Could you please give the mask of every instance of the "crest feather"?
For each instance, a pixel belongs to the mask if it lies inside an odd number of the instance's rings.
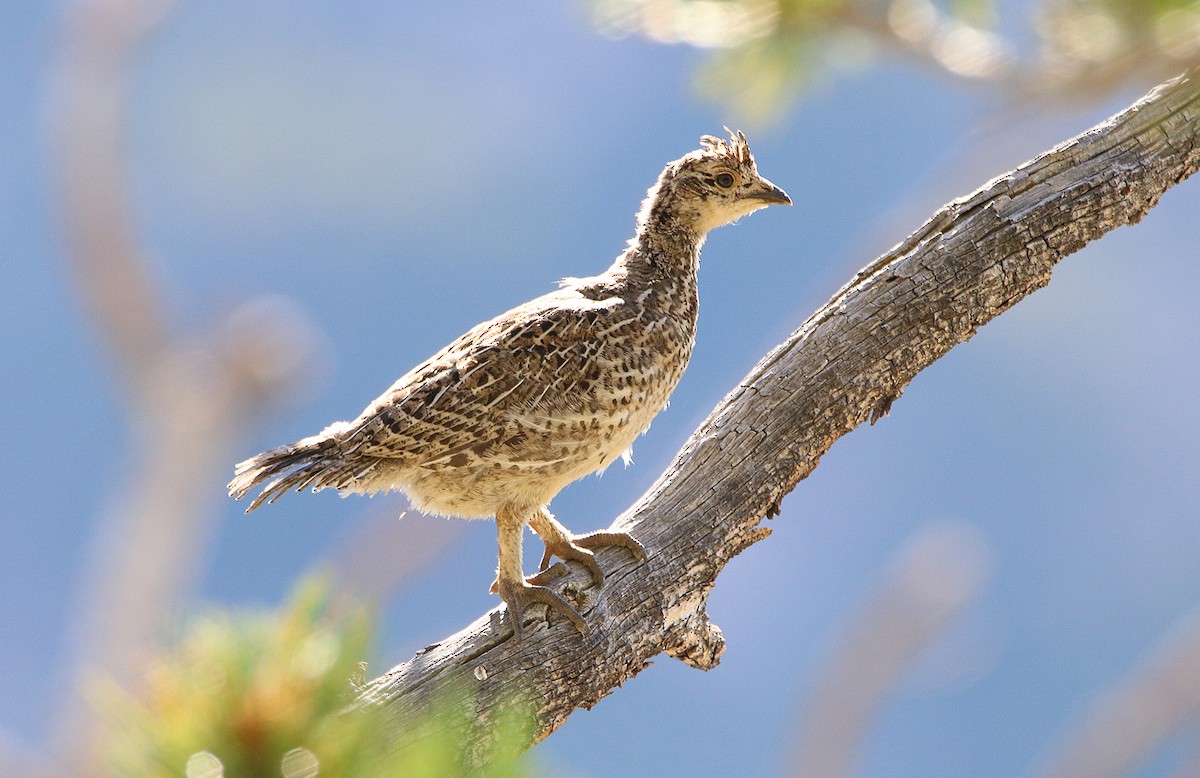
[[[741,131],[734,131],[725,126],[725,130],[730,136],[729,140],[710,135],[703,135],[700,139],[701,148],[710,153],[728,156],[742,165],[753,164],[753,157],[749,149],[745,134]]]

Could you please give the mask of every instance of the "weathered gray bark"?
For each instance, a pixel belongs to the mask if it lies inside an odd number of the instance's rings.
[[[721,631],[708,620],[704,605],[719,572],[732,557],[771,532],[759,524],[794,486],[812,471],[833,442],[862,423],[882,417],[916,374],[1019,300],[1048,283],[1056,262],[1112,229],[1139,221],[1167,190],[1200,167],[1200,88],[1194,73],[1162,85],[1129,109],[943,208],[910,237],[858,273],[834,298],[756,366],[694,433],[656,484],[614,523],[643,541],[650,559],[635,564],[626,552],[608,548],[599,555],[607,580],[597,589],[578,568],[560,589],[579,606],[594,631],[582,636],[561,619],[527,626],[525,641],[518,643],[497,609],[361,688],[357,704],[385,706],[403,739],[405,718],[436,696],[466,706],[482,724],[519,694],[533,701],[537,714],[536,740],[551,733],[578,707],[590,707],[664,652],[703,670],[716,666],[725,648]],[[477,735],[470,748],[485,745]]]

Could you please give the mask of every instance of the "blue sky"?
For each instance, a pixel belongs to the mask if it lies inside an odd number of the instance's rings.
[[[535,752],[543,764],[573,775],[769,774],[782,769],[808,692],[839,635],[906,540],[933,521],[967,524],[987,548],[990,574],[979,596],[931,648],[878,715],[864,752],[865,775],[1006,776],[1035,766],[1101,693],[1130,672],[1200,601],[1200,502],[1196,342],[1200,189],[1193,180],[1168,193],[1140,226],[1121,229],[1062,263],[1051,283],[916,378],[885,421],[846,436],[784,503],[772,537],[734,560],[719,580],[708,610],[729,641],[723,664],[704,674],[665,657],[589,712],[579,712]],[[474,323],[551,288],[558,277],[602,271],[630,236],[637,204],[663,165],[739,118],[697,98],[689,85],[702,55],[692,49],[597,36],[579,3],[437,5],[199,0],[179,4],[145,46],[133,72],[127,151],[136,223],[176,321],[197,332],[235,304],[260,296],[285,296],[322,332],[324,361],[292,405],[256,423],[229,461],[314,432],[333,420],[352,417],[396,377]],[[830,296],[852,272],[917,227],[937,206],[1093,123],[1135,97],[1048,117],[1000,113],[993,97],[884,60],[825,79],[775,126],[746,128],[763,174],[789,191],[797,206],[763,212],[713,234],[702,256],[700,336],[691,366],[667,410],[635,448],[635,465],[573,484],[554,503],[557,516],[579,532],[604,525],[647,488],[703,416],[765,352]],[[0,729],[36,750],[48,739],[71,657],[68,636],[90,544],[135,455],[117,380],[67,275],[54,209],[47,97],[57,27],[51,4],[9,3],[0,15],[0,262],[0,406],[7,440],[0,469],[0,624]],[[210,547],[200,548],[190,607],[276,605],[300,573],[333,552],[381,502],[304,494],[245,518],[216,479],[207,495],[219,515]],[[494,528],[476,521],[381,614],[380,671],[493,607]]]

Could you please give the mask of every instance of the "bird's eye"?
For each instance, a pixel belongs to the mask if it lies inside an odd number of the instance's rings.
[[[726,172],[718,174],[715,178],[715,182],[722,188],[729,188],[733,186],[734,182],[734,178],[732,174]]]

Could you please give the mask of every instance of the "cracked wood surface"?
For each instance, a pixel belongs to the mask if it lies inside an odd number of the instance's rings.
[[[725,650],[721,630],[709,620],[704,607],[719,572],[731,558],[771,533],[759,524],[816,465],[835,440],[861,424],[882,417],[916,374],[1022,298],[1048,283],[1056,262],[1116,227],[1138,222],[1168,189],[1200,168],[1200,75],[1192,73],[1161,85],[1128,109],[944,207],[911,236],[858,273],[800,328],[763,358],[690,437],[661,478],[613,524],[641,540],[650,559],[636,564],[625,550],[605,549],[597,554],[607,580],[598,589],[577,565],[557,589],[578,605],[593,630],[583,636],[560,617],[547,624],[542,606],[528,609],[524,641],[517,643],[499,608],[360,688],[355,706],[384,706],[401,742],[413,715],[435,699],[467,712],[478,728],[466,741],[477,759],[485,754],[487,723],[520,696],[537,711],[533,742],[551,734],[575,709],[594,705],[664,652],[697,668],[711,669]]]

